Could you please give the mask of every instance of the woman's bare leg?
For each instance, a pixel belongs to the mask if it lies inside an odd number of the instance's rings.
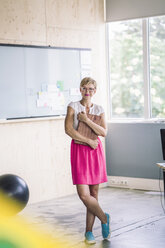
[[[97,200],[92,196],[90,194],[90,190],[88,185],[81,185],[80,184],[76,185],[77,187],[77,191],[80,198],[83,202],[84,204],[91,213],[99,218],[103,225],[103,223],[107,223],[107,218],[105,214],[101,208],[100,207]]]
[[[92,231],[92,229],[94,224],[95,218],[95,216],[92,212],[91,213],[87,207],[86,220],[86,232],[91,231]],[[93,196],[98,202],[98,196],[99,184],[95,185],[89,185],[90,195]]]

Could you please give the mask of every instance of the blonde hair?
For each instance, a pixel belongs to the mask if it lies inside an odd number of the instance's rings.
[[[81,80],[80,87],[83,87],[84,85],[93,84],[96,90],[97,86],[97,84],[95,80],[90,77],[86,77]]]

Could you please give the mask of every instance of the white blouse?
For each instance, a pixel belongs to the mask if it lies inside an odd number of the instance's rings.
[[[74,129],[77,129],[78,125],[78,121],[77,117],[78,113],[82,112],[82,111],[86,113],[86,109],[85,106],[84,106],[79,102],[81,101],[76,101],[78,102],[71,102],[67,105],[73,108],[75,112],[74,113],[74,123],[73,125]],[[90,107],[89,114],[98,115],[102,115],[100,114],[104,113],[104,110],[102,106],[95,104],[94,104]]]

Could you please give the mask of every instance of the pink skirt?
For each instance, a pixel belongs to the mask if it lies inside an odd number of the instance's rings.
[[[74,140],[72,140],[71,145],[71,167],[73,184],[79,184],[94,185],[102,183],[107,181],[106,165],[104,152],[102,144],[100,139],[98,137],[99,143],[96,149],[93,149],[89,146],[74,143]]]

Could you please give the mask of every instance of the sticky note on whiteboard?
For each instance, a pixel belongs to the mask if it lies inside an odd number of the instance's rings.
[[[70,88],[70,95],[73,96],[77,96],[82,95],[80,93],[80,89],[78,88]]]

